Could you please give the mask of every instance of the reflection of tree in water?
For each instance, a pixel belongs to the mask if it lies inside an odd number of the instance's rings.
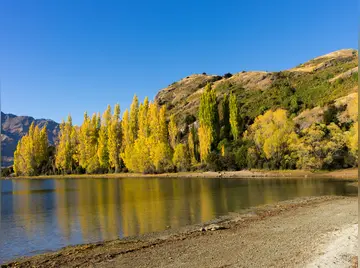
[[[84,241],[94,241],[114,239],[118,237],[119,229],[119,214],[118,210],[119,206],[118,201],[119,200],[118,193],[118,181],[109,179],[85,179],[83,180],[78,180],[77,190],[78,189],[76,206],[78,209],[78,216],[81,230]]]
[[[25,233],[26,236],[31,237],[33,234],[34,226],[32,224],[35,220],[31,212],[31,205],[35,205],[31,201],[31,184],[32,182],[28,180],[12,180],[13,192],[13,204],[14,218],[17,223],[22,223],[24,227]]]
[[[46,215],[47,206],[51,205],[51,189],[49,190],[47,186],[45,181],[39,180],[11,180],[12,188],[12,203],[14,222],[20,226],[23,226],[22,230],[26,230],[24,235],[31,238],[40,230],[43,230],[46,226],[47,222]]]
[[[66,189],[68,180],[54,180],[55,190],[55,202],[56,200],[55,206],[57,223],[61,232],[63,237],[67,240],[69,240],[71,235],[71,225],[73,221],[71,220],[73,220],[70,215],[70,211],[69,210],[71,206],[72,205],[68,203],[69,201],[67,195],[67,191]]]
[[[174,228],[186,225],[208,221],[231,212],[236,212],[254,206],[304,196],[339,194],[346,194],[345,181],[335,181],[305,178],[299,179],[243,179],[167,178],[126,178],[122,179],[95,179],[23,180],[16,180],[10,181],[13,190],[11,195],[7,196],[0,205],[9,207],[0,207],[5,213],[6,218],[1,227],[4,232],[3,240],[4,246],[9,252],[13,250],[29,253],[37,250],[54,249],[71,244],[85,243],[118,238],[163,230],[169,227]],[[14,246],[10,246],[9,236],[14,237]]]
[[[333,194],[343,192],[343,187],[337,188],[336,183],[310,179],[211,179],[195,178],[191,179],[129,178],[122,179],[100,179],[54,180],[55,194],[55,209],[54,213],[59,230],[64,238],[68,240],[80,229],[83,242],[106,240],[164,230],[169,227],[174,228],[190,224],[209,221],[221,215],[262,204],[270,203],[302,196],[309,196],[325,194]],[[46,206],[39,201],[34,203],[34,195],[29,194],[31,185],[40,189],[42,185],[38,185],[33,181],[20,181],[13,184],[18,193],[14,198],[14,210],[21,221],[26,223],[26,229],[29,233],[35,220],[37,225],[45,221],[40,219],[42,213],[32,213],[30,209],[41,210]],[[76,191],[68,190],[75,187]]]

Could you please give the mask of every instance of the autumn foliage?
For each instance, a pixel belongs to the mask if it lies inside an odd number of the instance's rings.
[[[141,104],[135,94],[130,110],[126,110],[120,118],[120,105],[115,105],[113,112],[109,105],[101,116],[99,113],[90,116],[85,112],[82,126],[74,126],[70,115],[61,125],[55,151],[49,146],[45,127],[41,129],[33,124],[30,126],[28,134],[21,139],[17,146],[14,157],[14,172],[19,175],[90,173],[128,172],[154,173],[196,170],[227,170],[256,168],[269,169],[330,169],[357,166],[358,156],[358,133],[357,100],[352,101],[348,106],[346,117],[348,121],[346,125],[341,125],[336,122],[314,123],[302,130],[293,122],[287,110],[280,108],[267,110],[245,125],[243,119],[246,115],[240,113],[239,101],[234,94],[226,94],[222,101],[218,100],[216,92],[209,83],[201,95],[197,121],[187,123],[184,129],[178,126],[175,116],[167,113],[166,107],[150,101],[146,97]]]

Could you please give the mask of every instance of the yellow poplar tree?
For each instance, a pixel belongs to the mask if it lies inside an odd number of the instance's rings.
[[[72,119],[70,115],[69,115],[66,122],[63,121],[60,125],[60,129],[58,141],[56,148],[55,161],[55,167],[65,173],[72,172],[75,165],[74,154],[75,154],[76,146],[74,138],[72,135],[74,135],[73,131]]]
[[[109,163],[110,167],[115,169],[115,173],[120,171],[120,153],[122,138],[122,132],[120,118],[120,108],[119,104],[115,104],[114,112],[108,129],[108,141],[109,159]]]
[[[147,117],[149,105],[147,96],[145,99],[143,104],[142,102],[139,107],[136,95],[135,94],[133,102],[130,109],[129,127],[129,144],[124,145],[124,150],[121,156],[124,162],[126,167],[131,171],[139,172],[143,172],[151,165],[150,158],[150,153],[149,149],[148,140],[149,129]],[[126,122],[123,122],[123,128],[127,127]],[[133,128],[135,120],[136,122],[137,129]],[[124,140],[128,138],[125,134]]]
[[[169,134],[170,144],[173,150],[174,149],[175,149],[176,144],[176,140],[178,131],[177,126],[175,120],[175,116],[171,114],[168,128]]]
[[[149,114],[148,118],[150,129],[150,136],[148,140],[151,161],[154,168],[159,172],[163,172],[166,168],[171,166],[171,153],[168,141],[167,133],[168,131],[167,129],[165,113],[166,109],[164,106],[159,109],[156,103],[151,103],[149,109]]]
[[[27,136],[24,141],[24,155],[26,166],[25,174],[30,175],[35,175],[35,166],[36,166],[34,154],[33,149],[34,151],[34,141],[33,139],[35,130],[35,126],[34,121],[30,126],[28,135]]]
[[[79,165],[83,168],[86,169],[87,166],[89,161],[89,156],[87,146],[88,148],[90,142],[89,141],[90,129],[89,131],[90,125],[90,119],[86,111],[84,114],[83,124],[80,127],[78,135],[78,141],[77,152]]]
[[[135,95],[134,95],[132,103],[130,107],[129,128],[130,129],[129,133],[131,134],[129,138],[130,138],[130,142],[133,143],[137,137],[138,125],[138,118],[139,106],[138,97]]]
[[[150,127],[148,117],[149,106],[149,102],[147,97],[145,97],[144,102],[139,105],[138,118],[138,135],[136,140],[134,144],[134,153],[132,156],[132,161],[135,167],[135,171],[144,172],[152,172],[152,167],[150,153],[150,146],[149,142]]]
[[[104,112],[102,118],[102,120],[99,132],[98,147],[97,153],[99,161],[100,167],[104,169],[108,169],[109,167],[109,158],[108,139],[109,129],[111,118],[111,108],[109,104]]]
[[[94,173],[98,171],[100,167],[99,159],[97,153],[99,132],[101,124],[101,119],[100,114],[98,114],[94,113],[91,119],[89,126],[89,135],[86,140],[87,141],[86,146],[86,150],[88,159],[88,163],[86,168],[86,172],[89,173]]]
[[[14,173],[17,175],[21,175],[25,172],[26,168],[26,165],[24,157],[22,152],[24,149],[24,148],[23,144],[25,140],[24,137],[21,139],[20,139],[17,145],[16,149],[14,153],[14,164],[13,169],[14,167]]]
[[[200,157],[201,161],[205,161],[207,157],[210,152],[211,148],[211,129],[206,126],[202,125],[200,125],[198,129],[199,141],[199,149]]]
[[[16,175],[40,175],[42,167],[47,159],[48,155],[48,139],[45,125],[41,130],[38,125],[37,127],[33,122],[30,126],[27,134],[21,138],[17,145],[16,149],[14,153],[14,170]]]
[[[131,145],[131,137],[129,121],[129,111],[126,109],[124,112],[121,123],[122,133],[123,133],[122,144],[122,150],[124,150],[127,146]]]
[[[40,166],[45,163],[48,159],[48,146],[49,148],[47,131],[46,124],[40,131],[39,138],[37,142],[36,142],[38,150],[37,159],[36,158],[39,167]]]

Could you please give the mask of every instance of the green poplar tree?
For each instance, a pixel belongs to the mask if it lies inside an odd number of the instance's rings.
[[[231,132],[234,140],[238,140],[240,135],[239,122],[240,117],[239,112],[239,110],[236,96],[233,94],[231,94],[230,97],[229,101],[230,115],[230,120]]]
[[[229,102],[229,98],[228,94],[225,94],[222,103],[222,138],[227,139],[229,139],[230,135],[231,128],[230,123],[230,117]]]
[[[212,89],[210,84],[208,84],[205,89],[200,99],[199,114],[199,130],[200,152],[200,156],[202,161],[204,161],[212,148],[216,148],[217,143],[219,134],[219,120],[218,109],[215,91]]]

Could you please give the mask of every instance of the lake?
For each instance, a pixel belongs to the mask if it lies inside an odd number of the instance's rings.
[[[62,179],[0,180],[1,193],[0,208],[0,263],[22,256],[27,256],[59,249],[65,246],[121,238],[209,221],[217,217],[254,206],[307,196],[336,195],[353,195],[358,193],[351,192],[344,181],[339,181],[328,179],[268,179],[180,178],[126,178],[116,179],[85,178],[81,179]]]

